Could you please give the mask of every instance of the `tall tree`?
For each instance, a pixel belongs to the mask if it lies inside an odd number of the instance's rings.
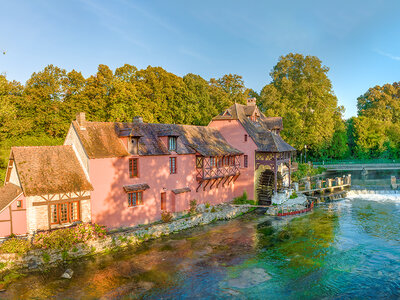
[[[262,110],[269,116],[282,116],[285,124],[282,134],[286,140],[298,149],[303,149],[306,144],[315,154],[328,143],[330,143],[334,133],[336,120],[340,110],[337,105],[337,99],[333,91],[331,82],[327,75],[329,68],[322,65],[322,63],[316,56],[305,56],[291,53],[285,56],[282,56],[271,72],[272,82],[264,87],[261,92],[259,104]]]
[[[44,133],[53,136],[64,136],[66,128],[60,115],[60,108],[65,96],[64,84],[66,76],[66,70],[48,64],[43,71],[32,74],[31,78],[26,83],[24,91],[24,102],[20,107],[22,110],[25,118],[33,121],[35,134]]]

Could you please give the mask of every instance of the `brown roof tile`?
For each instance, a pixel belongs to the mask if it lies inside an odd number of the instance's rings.
[[[119,138],[118,137],[116,129],[115,124],[110,122],[85,122],[85,128],[83,131],[75,120],[72,123],[80,139],[84,146],[86,152],[89,158],[99,158],[120,157],[129,155],[129,154]]]
[[[20,195],[22,194],[22,189],[18,186],[11,183],[7,183],[7,184],[1,187],[0,188],[0,212],[1,212],[11,203]]]
[[[179,194],[189,192],[192,190],[188,187],[185,187],[183,188],[178,189],[174,189],[171,191],[175,194]]]
[[[125,192],[129,192],[142,191],[146,190],[150,188],[148,184],[144,183],[143,184],[139,184],[129,185],[123,186]]]
[[[271,132],[271,130],[283,129],[282,117],[266,117],[263,113],[259,112],[260,116],[257,121],[253,121],[247,117],[253,114],[256,108],[253,106],[248,106],[235,103],[223,113],[212,119],[217,120],[235,119],[239,121],[256,144],[258,148],[258,151],[273,152],[291,152],[297,150],[282,139],[280,135]],[[231,114],[231,118],[227,116]],[[227,111],[230,114],[226,114]]]
[[[48,146],[26,147],[12,147],[12,154],[25,196],[73,192],[94,190],[91,184],[87,179],[83,170],[76,156],[72,146],[63,145],[65,146]]]
[[[167,148],[160,138],[164,136],[177,136],[177,154],[192,154],[199,153],[204,156],[235,155],[242,154],[242,152],[227,143],[218,130],[209,127],[171,124],[156,124],[136,122],[132,123],[113,123],[85,122],[85,130],[81,130],[77,123],[73,122],[75,128],[90,159],[95,158],[119,157],[129,155],[126,148],[122,143],[120,137],[134,136],[139,137],[139,155],[170,155],[171,153]]]

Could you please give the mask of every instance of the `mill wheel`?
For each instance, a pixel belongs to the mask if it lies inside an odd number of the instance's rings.
[[[269,170],[264,170],[260,175],[257,189],[258,201],[259,205],[271,205],[271,200],[274,190],[274,175],[273,171]]]

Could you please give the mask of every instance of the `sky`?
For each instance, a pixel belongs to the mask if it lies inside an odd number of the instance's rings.
[[[355,1],[349,0],[341,1],[238,1],[200,0],[136,1],[124,0],[106,1],[84,0],[47,1],[35,0],[0,0],[0,50],[6,54],[0,56],[0,73],[5,73],[8,79],[24,82],[33,74],[51,63],[68,71],[74,69],[80,71],[87,77],[96,73],[99,64],[105,64],[114,69],[127,63],[143,69],[149,65],[162,67],[168,71],[181,76],[190,73],[200,74],[204,79],[217,78],[229,73],[242,75],[246,86],[259,92],[271,79],[269,74],[281,56],[292,52],[316,56],[331,70],[327,73],[339,102],[346,109],[345,118],[357,115],[357,98],[373,86],[400,81],[400,1],[371,0]]]

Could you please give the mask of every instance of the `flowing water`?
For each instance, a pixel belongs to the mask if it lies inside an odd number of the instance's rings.
[[[59,278],[66,266],[55,268],[50,271],[31,274],[10,285],[0,298],[77,298],[81,299],[104,298],[177,299],[294,299],[391,298],[400,299],[400,196],[361,195],[337,202],[318,206],[311,212],[302,216],[281,218],[269,217],[259,212],[253,212],[233,220],[200,227],[146,243],[138,248],[128,249],[72,263],[69,267],[75,271],[71,280]]]

